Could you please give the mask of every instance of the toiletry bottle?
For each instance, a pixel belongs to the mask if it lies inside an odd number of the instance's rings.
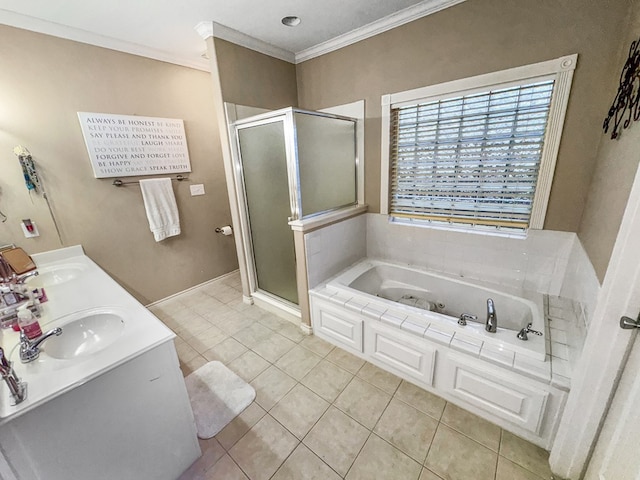
[[[29,309],[30,301],[28,303],[22,306],[18,310],[18,324],[20,328],[25,334],[29,340],[35,339],[42,335],[42,331],[38,321]]]

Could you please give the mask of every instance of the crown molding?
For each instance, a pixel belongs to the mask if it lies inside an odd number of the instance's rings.
[[[437,12],[466,1],[464,0],[426,0],[415,5],[389,15],[371,23],[347,33],[336,37],[332,39],[296,53],[295,56],[295,63],[297,64],[339,49],[360,41]]]
[[[295,63],[295,54],[287,50],[278,47],[218,23],[210,21],[211,22],[201,22],[194,27],[200,36],[205,40],[211,36],[222,39],[269,56],[291,63]]]
[[[0,9],[0,23],[10,26],[91,45],[118,51],[183,66],[205,71],[210,71],[209,62],[198,54],[195,58],[181,56],[173,53],[93,33],[88,31],[51,22],[5,10]]]

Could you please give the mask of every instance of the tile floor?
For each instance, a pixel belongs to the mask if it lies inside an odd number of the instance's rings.
[[[298,327],[263,310],[242,303],[239,276],[235,274],[151,307],[152,311],[177,334],[176,347],[185,376],[208,361],[219,360],[252,385],[257,393],[256,400],[213,439],[200,440],[203,455],[181,476],[181,480],[335,480],[339,479],[356,480],[538,480],[551,478],[547,452],[458,407],[313,336],[304,336]]]

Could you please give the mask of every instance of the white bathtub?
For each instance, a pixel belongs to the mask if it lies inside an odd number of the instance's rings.
[[[361,303],[380,309],[386,309],[388,316],[407,317],[404,321],[419,325],[432,333],[443,333],[461,338],[474,339],[478,342],[522,354],[540,361],[547,359],[545,337],[530,333],[528,342],[518,339],[516,335],[527,324],[532,323],[532,328],[546,334],[543,300],[542,294],[515,290],[503,287],[484,285],[479,282],[432,272],[412,267],[374,260],[365,260],[338,275],[326,284],[327,291],[341,292],[345,297],[358,298]],[[484,325],[487,314],[487,302],[489,298],[493,299],[498,321],[498,329],[496,333],[487,332]],[[477,322],[467,322],[467,326],[460,326],[457,321],[462,313],[477,316]]]

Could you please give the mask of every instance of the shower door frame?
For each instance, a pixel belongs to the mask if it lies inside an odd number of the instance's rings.
[[[237,120],[229,124],[229,131],[231,138],[231,142],[233,166],[233,175],[237,197],[243,248],[246,260],[246,268],[251,296],[280,308],[290,315],[300,319],[300,309],[299,305],[259,288],[253,246],[249,217],[247,198],[239,139],[238,130],[279,122],[283,122],[287,174],[289,187],[290,215],[287,220],[290,222],[302,219],[302,210],[297,139],[295,117],[295,113],[299,113],[354,122],[354,132],[355,184],[354,183],[355,201],[351,204],[337,207],[303,217],[310,218],[349,206],[358,204],[358,175],[360,167],[357,144],[357,119],[328,113],[311,111],[289,107]],[[298,281],[296,273],[296,285]]]

